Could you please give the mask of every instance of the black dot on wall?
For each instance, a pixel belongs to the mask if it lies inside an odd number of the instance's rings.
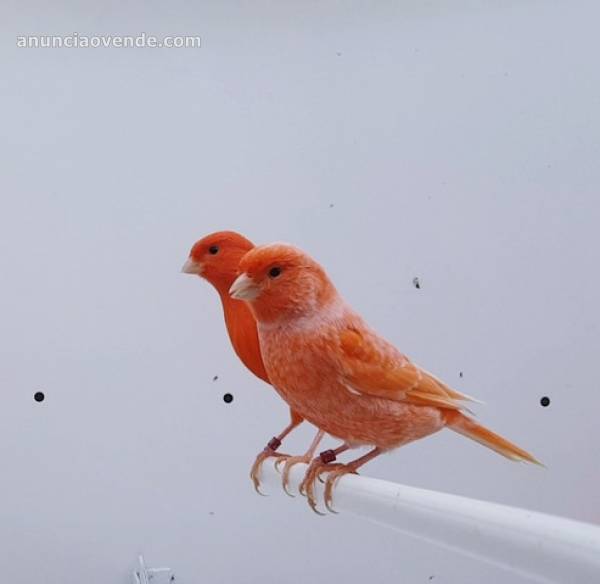
[[[44,393],[39,391],[34,394],[34,399],[36,402],[40,402],[44,401],[45,397]]]
[[[226,403],[231,403],[233,400],[233,395],[230,393],[226,393],[225,395],[224,393],[223,399],[225,402]]]
[[[540,403],[542,407],[546,407],[550,405],[550,398],[546,396],[544,396],[540,399]]]
[[[412,282],[414,286],[416,289],[420,289],[421,287],[421,283],[419,278],[418,277],[414,277]]]

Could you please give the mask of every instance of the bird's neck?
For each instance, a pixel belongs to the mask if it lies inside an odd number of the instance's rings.
[[[304,330],[309,329],[315,329],[336,319],[344,312],[346,305],[342,298],[335,289],[332,288],[314,298],[312,302],[307,302],[307,296],[297,303],[287,301],[285,306],[279,306],[273,303],[267,304],[255,301],[252,305],[252,310],[261,330],[275,329],[279,328]]]

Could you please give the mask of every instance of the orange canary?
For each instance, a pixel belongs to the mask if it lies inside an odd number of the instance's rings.
[[[253,243],[238,233],[230,231],[221,231],[206,236],[194,244],[187,260],[182,268],[182,272],[200,276],[212,284],[219,294],[222,304],[227,331],[235,353],[249,370],[265,382],[270,383],[262,360],[256,322],[248,306],[243,302],[231,298],[228,292],[238,273],[238,266],[241,258],[254,247]],[[260,485],[260,472],[263,461],[267,458],[274,457],[292,464],[305,460],[307,456],[311,457],[318,444],[313,442],[314,448],[302,457],[293,457],[275,452],[287,435],[303,421],[302,417],[291,408],[291,422],[281,433],[270,440],[265,448],[257,457],[251,471],[251,477],[257,492]],[[317,436],[320,440],[324,434],[320,432]],[[286,478],[289,473],[288,467]]]
[[[321,266],[304,252],[292,246],[278,243],[254,248],[243,257],[239,266],[240,274],[230,288],[231,297],[247,301],[257,321],[262,355],[271,383],[295,412],[329,434],[342,440],[341,446],[321,453],[309,466],[301,486],[315,512],[314,481],[325,472],[325,504],[330,511],[334,484],[344,474],[356,472],[359,467],[380,454],[436,432],[446,427],[479,442],[512,460],[538,463],[532,455],[481,425],[464,413],[463,401],[473,399],[453,389],[413,363],[389,342],[377,334],[342,298]],[[367,454],[347,464],[332,463],[341,452],[364,444],[374,447]]]

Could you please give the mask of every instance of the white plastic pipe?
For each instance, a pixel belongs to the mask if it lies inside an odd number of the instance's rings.
[[[347,512],[415,537],[503,567],[514,572],[529,576],[533,581],[546,583],[585,584],[600,583],[600,527],[559,517],[508,506],[406,486],[385,481],[356,475],[346,475],[339,480],[334,491],[333,506],[336,511]],[[281,475],[275,470],[272,462],[266,461],[263,470],[264,493],[273,494],[281,491]],[[291,470],[291,492],[296,492],[307,465],[297,465]],[[319,482],[317,489],[318,496],[322,500],[322,487]],[[305,506],[307,501],[302,497],[298,497]]]

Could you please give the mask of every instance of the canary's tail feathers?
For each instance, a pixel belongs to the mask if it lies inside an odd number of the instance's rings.
[[[468,401],[474,403],[480,404],[484,404],[484,402],[467,394],[448,388],[447,390],[449,394],[453,399],[463,401]]]
[[[544,466],[534,456],[497,434],[486,428],[460,412],[448,410],[444,413],[447,426],[454,431],[472,439],[506,457],[514,461],[533,463],[540,466]]]

